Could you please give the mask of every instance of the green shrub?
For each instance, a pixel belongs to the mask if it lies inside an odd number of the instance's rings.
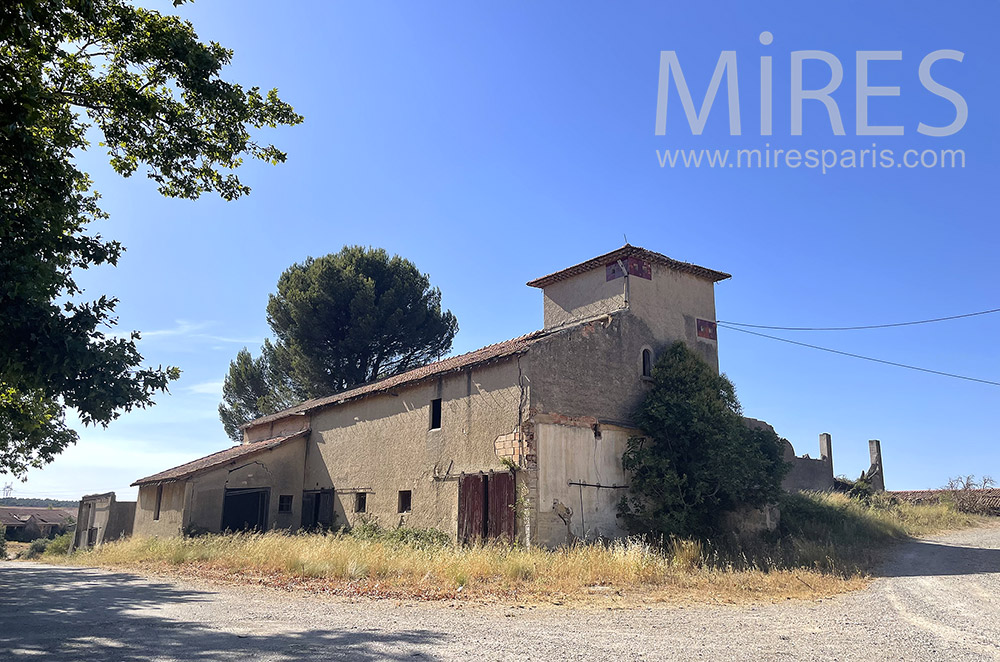
[[[45,554],[50,555],[65,555],[69,553],[69,549],[72,541],[73,534],[67,532],[54,538],[48,542],[45,550]]]
[[[354,538],[410,546],[422,549],[428,549],[444,547],[451,545],[451,538],[444,532],[434,528],[425,529],[402,527],[391,529],[383,529],[374,519],[364,519],[350,529],[349,535]]]
[[[665,351],[653,368],[651,387],[634,417],[645,436],[630,438],[621,463],[630,476],[630,493],[621,500],[619,511],[626,526],[631,532],[659,539],[673,536],[707,538],[720,533],[723,515],[739,506],[760,507],[776,501],[782,493],[781,481],[788,467],[783,458],[783,441],[769,428],[751,428],[744,421],[733,384],[724,375],[720,375],[682,342],[677,342]]]
[[[40,538],[33,541],[25,554],[25,558],[30,559],[34,559],[39,557],[45,552],[50,541],[44,538]]]

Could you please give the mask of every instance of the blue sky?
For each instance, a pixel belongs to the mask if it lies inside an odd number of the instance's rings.
[[[380,246],[413,260],[443,292],[443,301],[459,318],[458,353],[541,327],[541,295],[524,282],[630,242],[734,275],[716,287],[719,320],[789,326],[832,326],[907,321],[1000,307],[995,270],[998,241],[994,194],[998,171],[995,35],[1000,6],[984,2],[944,7],[938,3],[731,3],[573,2],[325,2],[276,4],[246,1],[150,5],[191,19],[201,37],[221,42],[237,53],[226,75],[247,85],[274,87],[307,118],[304,124],[263,135],[289,153],[283,166],[249,165],[241,174],[254,193],[239,202],[164,200],[141,174],[125,181],[109,170],[98,147],[81,156],[112,216],[99,230],[129,248],[117,269],[96,269],[79,275],[91,295],[118,295],[121,330],[143,330],[141,350],[150,364],[178,365],[184,374],[155,408],[125,416],[107,429],[81,429],[81,442],[53,464],[14,485],[16,495],[70,497],[112,489],[129,498],[132,480],[229,445],[215,412],[228,363],[244,344],[255,350],[268,331],[263,309],[280,273],[293,263],[353,244]],[[816,455],[819,432],[833,434],[836,472],[854,476],[867,466],[867,439],[881,438],[889,489],[934,488],[957,474],[1000,474],[996,435],[998,388],[859,361],[719,329],[721,365],[736,384],[746,414],[769,421],[802,452]],[[1000,381],[1000,358],[991,343],[1000,334],[1000,314],[937,324],[887,330],[774,335],[928,368]],[[661,168],[656,149],[865,148],[874,142],[887,149],[964,149],[965,168],[763,169]],[[737,51],[743,135],[729,136],[724,83],[701,136],[692,135],[676,96],[669,99],[667,135],[654,135],[660,51],[675,50],[698,106],[722,50]],[[843,62],[844,81],[834,94],[848,135],[834,136],[822,104],[808,100],[803,107],[803,136],[790,136],[790,52],[826,50]],[[870,63],[869,85],[900,86],[900,96],[870,98],[869,124],[903,124],[904,136],[855,136],[855,56],[857,50],[902,51],[902,60]],[[956,116],[952,104],[922,88],[917,70],[924,55],[943,48],[962,51],[965,60],[935,63],[932,75],[968,102],[968,123],[952,137],[932,138],[916,133],[917,122],[945,126]],[[773,57],[774,134],[763,138],[759,130],[759,57]],[[831,75],[821,62],[804,67],[804,86],[820,88]],[[766,29],[775,39],[765,48],[757,37]]]

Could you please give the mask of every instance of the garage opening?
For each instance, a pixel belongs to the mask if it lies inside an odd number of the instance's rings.
[[[269,500],[269,489],[227,489],[224,497],[222,530],[237,531],[248,531],[252,530],[265,531],[267,527],[267,515]]]

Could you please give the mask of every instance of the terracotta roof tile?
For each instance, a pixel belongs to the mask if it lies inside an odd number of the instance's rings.
[[[649,262],[662,265],[675,270],[691,274],[695,276],[716,282],[730,278],[730,274],[713,270],[690,263],[678,261],[656,252],[627,244],[621,248],[578,264],[528,282],[528,286],[542,288],[552,283],[566,279],[597,268],[602,268],[606,265],[627,257],[634,256],[639,257]]]
[[[294,414],[303,414],[325,407],[341,403],[374,393],[383,392],[408,384],[454,372],[471,366],[478,365],[520,354],[526,351],[530,345],[550,333],[545,331],[536,331],[520,337],[487,346],[471,352],[447,358],[416,369],[325,397],[306,401],[295,406],[255,420],[242,426],[243,429],[275,421]]]
[[[133,482],[131,486],[138,486],[156,483],[168,482],[191,476],[264,451],[273,449],[287,442],[307,435],[311,430],[305,429],[290,435],[238,445],[212,454]]]

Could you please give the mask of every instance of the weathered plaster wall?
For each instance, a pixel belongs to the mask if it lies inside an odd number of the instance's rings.
[[[180,535],[185,527],[190,526],[216,532],[221,530],[225,489],[270,488],[269,508],[267,524],[269,529],[282,528],[297,529],[301,521],[302,482],[305,453],[305,439],[295,439],[275,448],[195,476],[191,478],[164,483],[159,521],[154,519],[157,485],[145,485],[140,487],[134,527],[135,535],[166,537]],[[278,513],[278,497],[283,494],[293,495],[292,513]]]
[[[157,492],[157,485],[146,485],[140,486],[134,521],[133,534],[139,536],[154,536],[167,537],[180,535],[185,524],[184,517],[184,509],[187,499],[187,482],[171,482],[162,484],[163,488],[159,519],[154,519]]]
[[[626,310],[618,313],[559,331],[533,345],[525,360],[526,372],[531,381],[530,404],[532,412],[549,413],[573,417],[588,416],[608,422],[628,422],[649,387],[641,372],[641,354],[644,347],[652,348],[655,357],[667,344],[658,342],[644,322]]]
[[[523,363],[530,382],[530,419],[525,427],[524,471],[519,474],[525,493],[525,514],[531,517],[522,536],[533,544],[553,547],[577,537],[617,536],[623,533],[617,523],[617,504],[624,490],[584,487],[567,485],[572,482],[622,486],[628,483],[620,465],[634,412],[649,388],[649,381],[641,377],[641,349],[650,347],[656,355],[665,345],[657,341],[645,323],[627,310],[615,314],[562,330],[533,345]]]
[[[718,371],[719,367],[717,341],[697,337],[697,318],[715,322],[714,282],[657,264],[652,264],[650,280],[633,275],[628,277],[628,309],[646,324],[657,343],[661,346],[682,339]],[[608,281],[604,266],[546,286],[543,291],[544,311],[544,323],[546,329],[620,310],[626,307],[626,278],[622,277]]]
[[[284,418],[274,421],[253,427],[244,430],[244,441],[245,443],[275,438],[292,434],[308,427],[308,416],[304,414],[293,414]]]
[[[570,322],[620,310],[625,307],[624,282],[623,278],[607,281],[605,267],[601,267],[564,280],[554,282],[543,289],[544,328],[548,329],[566,324]]]
[[[784,451],[784,460],[791,465],[782,483],[783,489],[790,492],[807,490],[816,491],[828,491],[834,489],[834,475],[832,453],[832,446],[829,434],[820,434],[820,458],[811,458],[807,455],[800,457],[796,456],[792,445],[786,441]]]
[[[536,418],[535,431],[538,460],[538,509],[534,543],[550,547],[569,543],[576,539],[610,538],[625,535],[616,518],[618,503],[629,480],[620,462],[629,437],[637,433],[621,427],[597,424],[596,430],[585,420],[557,423],[543,423],[538,420],[553,420],[543,415]]]
[[[718,372],[719,368],[717,341],[697,337],[696,318],[715,322],[716,316],[714,290],[714,282],[656,264],[652,264],[652,280],[629,276],[629,309],[647,325],[659,343],[666,344],[682,339]]]
[[[336,524],[356,524],[362,515],[353,512],[355,492],[367,493],[367,518],[374,518],[384,526],[436,527],[452,535],[457,535],[458,474],[503,469],[495,447],[496,438],[516,430],[523,404],[518,357],[512,357],[491,365],[477,367],[326,409],[312,414],[307,448],[304,490],[335,489]],[[442,399],[442,428],[429,430],[431,400]],[[412,512],[398,513],[398,491],[412,491]]]
[[[71,548],[86,547],[91,540],[96,545],[121,538],[128,537],[132,534],[136,508],[136,502],[118,502],[113,492],[99,495],[89,495],[82,498],[78,506],[77,523]]]
[[[275,449],[261,452],[232,464],[194,477],[189,481],[191,486],[188,498],[188,517],[184,524],[213,531],[220,531],[222,523],[224,494],[226,489],[268,488],[270,492],[267,522],[267,529],[298,529],[301,522],[302,485],[305,453],[305,439],[290,440]],[[293,495],[292,513],[278,513],[279,495]]]

